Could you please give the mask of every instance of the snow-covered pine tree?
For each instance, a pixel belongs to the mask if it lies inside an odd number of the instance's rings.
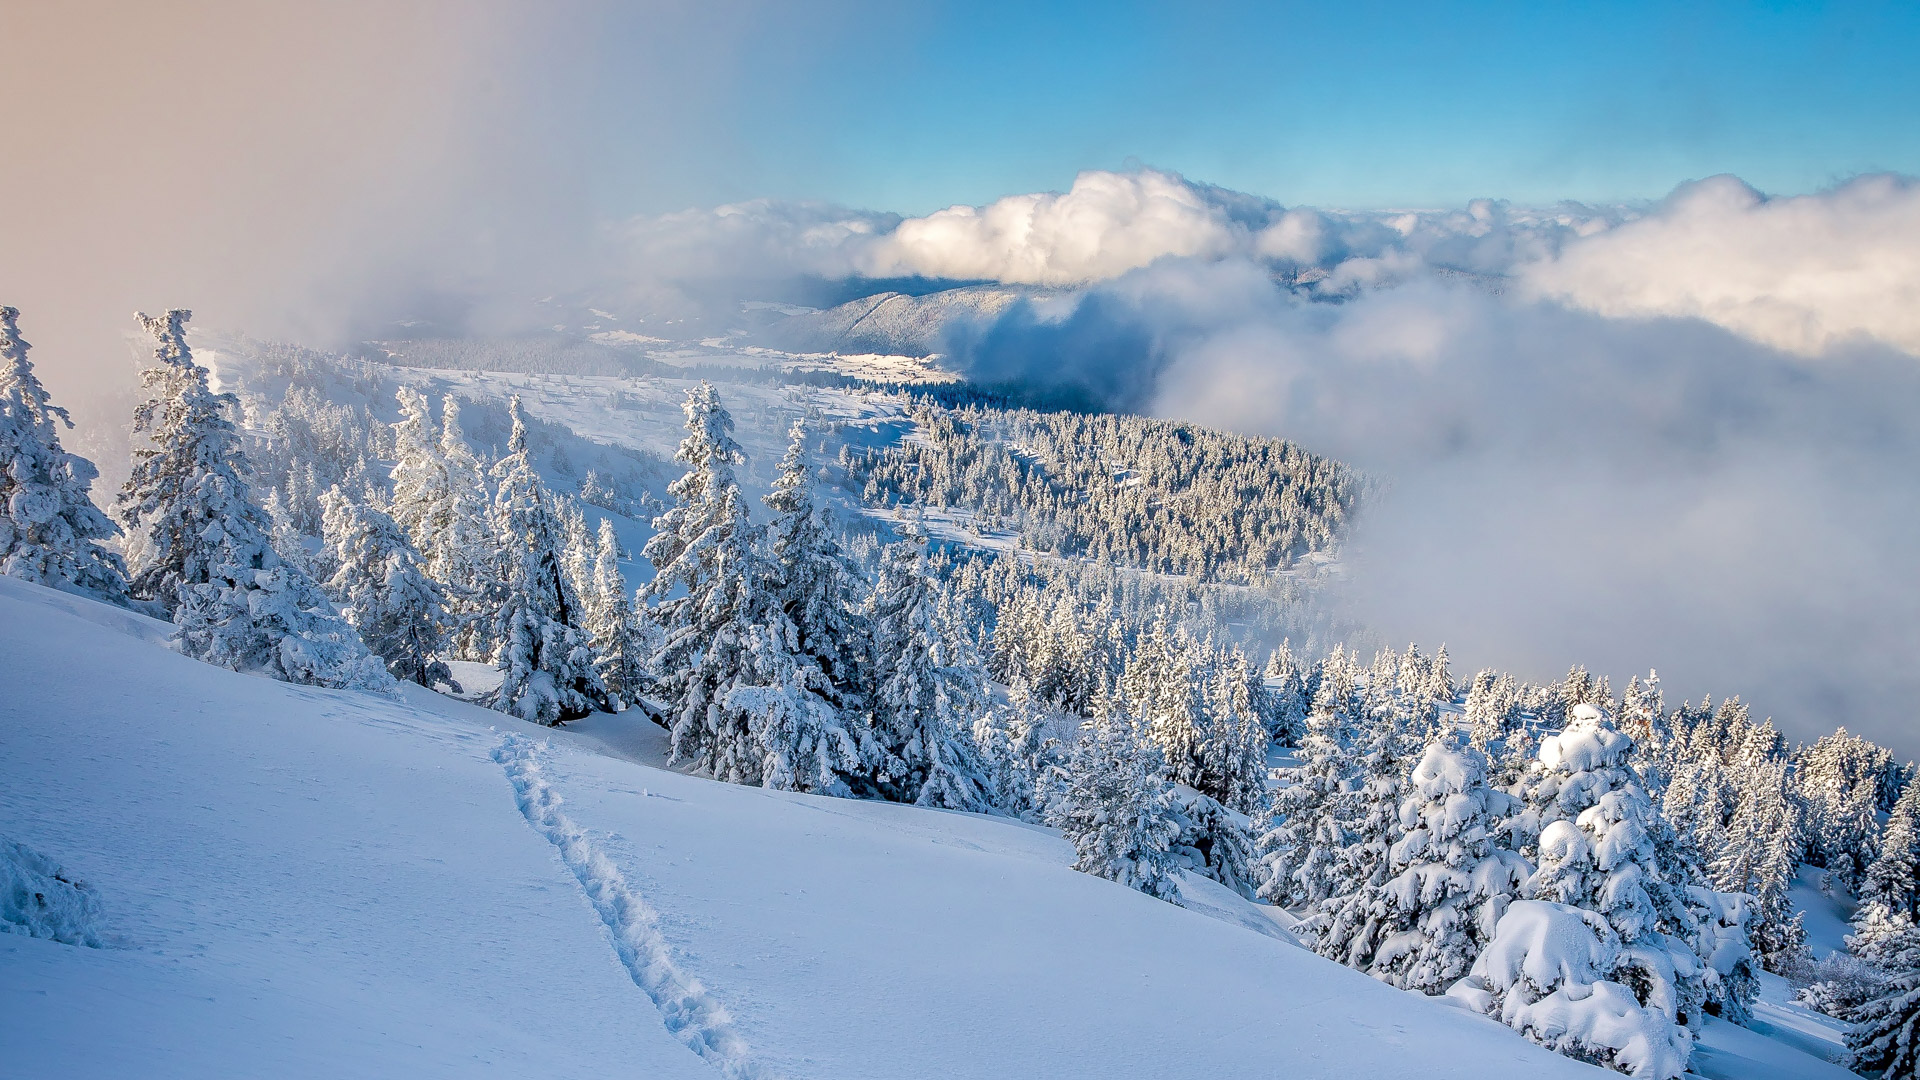
[[[182,601],[182,588],[206,578],[207,548],[197,542],[202,530],[238,512],[235,490],[242,482],[230,463],[239,453],[239,440],[224,412],[234,403],[231,397],[211,393],[203,370],[196,367],[184,339],[184,324],[191,312],[173,309],[160,319],[136,316],[157,341],[153,364],[141,376],[150,398],[135,409],[132,428],[135,441],[131,476],[119,496],[114,510],[127,531],[132,594],[157,604],[169,617]],[[204,484],[202,477],[210,472],[215,479]]]
[[[756,631],[748,621],[758,576],[753,552],[754,538],[733,469],[745,456],[732,434],[733,422],[710,383],[690,389],[683,405],[688,433],[675,455],[689,470],[668,488],[676,502],[652,522],[656,531],[642,552],[657,571],[641,591],[654,604],[653,617],[665,634],[662,647],[652,664],[670,708],[667,720],[672,760],[686,761],[724,781],[759,784],[764,753],[751,734],[749,716],[727,710],[724,703]],[[684,586],[685,596],[672,596],[675,586]]]
[[[1269,742],[1264,725],[1256,709],[1251,678],[1244,655],[1235,649],[1213,665],[1212,677],[1205,691],[1209,720],[1204,752],[1201,791],[1235,812],[1248,816],[1263,810],[1267,797],[1267,751]]]
[[[1876,908],[1890,918],[1905,915],[1909,920],[1920,921],[1920,781],[1909,781],[1897,801],[1881,834],[1877,856],[1866,872],[1860,888],[1861,909]]]
[[[380,508],[351,501],[336,486],[322,496],[324,540],[334,572],[323,587],[374,654],[384,660],[391,675],[429,688],[438,682],[457,688],[447,664],[440,658],[446,646],[447,620],[442,587],[425,573],[419,555],[400,526]]]
[[[443,419],[437,439],[432,430],[428,400],[420,393],[404,386],[397,393],[403,420],[394,425],[396,462],[392,472],[391,515],[406,531],[423,558],[427,574],[446,588],[454,657],[469,660],[491,660],[492,621],[500,599],[498,564],[483,471],[461,434],[458,402],[450,394],[443,399]]]
[[[1334,801],[1335,833],[1346,838],[1330,868],[1333,874],[1332,896],[1337,900],[1383,882],[1388,868],[1388,852],[1401,834],[1399,808],[1407,777],[1428,736],[1426,701],[1395,692],[1378,657],[1364,694],[1365,709],[1355,727],[1350,750],[1354,771],[1341,795]]]
[[[667,711],[671,755],[727,781],[834,794],[870,791],[884,771],[884,758],[862,726],[850,723],[831,703],[826,675],[798,650],[797,632],[780,607],[775,574],[761,555],[733,469],[745,457],[732,437],[733,422],[710,383],[691,388],[683,407],[688,432],[675,455],[689,470],[668,488],[677,502],[653,522],[656,532],[643,551],[657,572],[640,593],[654,603],[652,615],[664,634],[652,664]]]
[[[1664,708],[1664,700],[1657,672],[1651,670],[1644,682],[1637,675],[1631,678],[1622,698],[1620,727],[1634,741],[1636,750],[1643,762],[1657,762],[1663,760],[1672,739]],[[1664,776],[1657,779],[1643,766],[1643,778],[1649,783],[1649,793],[1657,802],[1664,788]]]
[[[56,588],[87,593],[103,599],[125,602],[126,571],[119,555],[101,544],[120,531],[93,503],[88,492],[98,472],[90,461],[61,448],[59,425],[73,426],[66,409],[53,405],[28,358],[29,343],[19,336],[17,308],[0,306],[0,573]]]
[[[595,587],[594,574],[598,551],[597,538],[589,528],[578,501],[564,495],[551,493],[554,516],[560,524],[562,536],[562,572],[581,602],[583,611],[592,604],[592,594]]]
[[[1892,761],[1891,753],[1840,728],[1799,753],[1794,775],[1798,798],[1805,806],[1808,860],[1828,870],[1837,881],[1851,888],[1875,858],[1881,781]]]
[[[1793,911],[1789,889],[1802,846],[1786,762],[1762,760],[1747,765],[1737,785],[1737,804],[1721,844],[1708,869],[1717,891],[1753,895],[1756,905],[1753,944],[1768,967],[1776,972],[1806,949],[1801,915]]]
[[[270,491],[261,505],[270,526],[269,539],[275,551],[285,563],[298,567],[313,576],[315,570],[313,554],[306,547],[291,508],[276,487]]]
[[[148,436],[146,445],[135,448],[133,469],[116,505],[136,551],[132,591],[169,612],[176,626],[175,638],[184,654],[236,670],[259,670],[286,681],[355,689],[389,689],[393,679],[304,571],[281,560],[271,545],[265,513],[253,503],[241,470],[243,456],[239,436],[227,413],[235,399],[210,390],[207,369],[195,364],[184,337],[188,311],[173,308],[160,318],[137,316],[156,340],[155,361],[142,380],[153,397],[134,411],[134,434]]]
[[[971,736],[974,723],[986,706],[984,669],[964,638],[941,617],[938,588],[928,569],[925,536],[911,535],[907,540],[887,546],[868,608],[872,628],[873,668],[879,678],[871,693],[875,736],[880,747],[899,763],[882,787],[898,800],[965,810],[982,810],[988,806],[985,771]]]
[[[1264,715],[1270,740],[1281,746],[1296,746],[1305,733],[1306,719],[1311,706],[1311,699],[1300,664],[1291,651],[1290,641],[1284,640],[1270,657],[1263,675],[1268,688],[1265,698],[1268,708]]]
[[[1372,902],[1394,871],[1390,854],[1405,834],[1400,805],[1411,762],[1411,752],[1420,746],[1410,725],[1417,721],[1396,696],[1390,694],[1376,700],[1358,726],[1351,750],[1356,770],[1333,801],[1332,826],[1327,835],[1345,837],[1327,864],[1330,881],[1327,898],[1318,904],[1306,925],[1319,954],[1358,967],[1366,967],[1384,926],[1384,910]],[[1376,661],[1372,679],[1384,682],[1385,667]]]
[[[588,575],[588,588],[583,592],[584,616],[601,680],[611,694],[623,705],[632,704],[653,682],[646,669],[650,655],[641,618],[620,568],[620,544],[611,519],[602,517],[595,539],[593,563]]]
[[[1039,821],[1045,816],[1049,793],[1046,782],[1064,762],[1059,741],[1048,734],[1065,716],[1056,706],[1033,696],[1022,682],[1011,686],[1007,706],[986,709],[975,722],[973,735],[986,769],[990,801],[997,810],[1024,820]]]
[[[1205,782],[1207,719],[1200,680],[1196,676],[1204,666],[1192,641],[1172,629],[1166,611],[1162,608],[1127,660],[1119,682],[1129,711],[1142,723],[1149,737],[1160,747],[1169,779],[1198,788]]]
[[[1473,1010],[1490,1015],[1551,1050],[1648,1080],[1676,1080],[1685,1073],[1692,1043],[1685,1029],[1674,1022],[1671,1010],[1646,1000],[1632,952],[1602,915],[1584,908],[1537,900],[1515,900],[1499,922],[1493,938],[1481,952],[1468,976],[1450,987],[1446,995]]]
[[[1533,868],[1521,856],[1494,843],[1498,824],[1516,808],[1513,798],[1488,786],[1486,758],[1478,750],[1431,741],[1409,778],[1409,789],[1399,808],[1403,836],[1389,849],[1390,878],[1354,900],[1373,920],[1368,936],[1353,939],[1345,960],[1398,987],[1437,995],[1465,975],[1492,936],[1512,899],[1519,896]]]
[[[1181,785],[1175,785],[1174,796],[1179,831],[1172,846],[1191,871],[1210,878],[1250,899],[1255,895],[1255,854],[1248,816],[1226,806],[1203,792]]]
[[[1860,1074],[1877,1075],[1882,1080],[1913,1080],[1920,1075],[1920,930],[1905,922],[1896,932],[1879,937],[1866,952],[1872,961],[1895,974],[1874,997],[1849,1010],[1846,1018],[1854,1024],[1846,1036],[1848,1051],[1846,1064]]]
[[[1711,990],[1705,968],[1688,943],[1697,937],[1697,928],[1679,885],[1664,879],[1653,841],[1655,810],[1631,764],[1632,742],[1597,705],[1582,701],[1569,707],[1567,728],[1542,741],[1529,795],[1531,828],[1537,828],[1537,870],[1529,886],[1530,898],[1583,908],[1603,916],[1622,944],[1622,963],[1634,967],[1635,974],[1615,976],[1634,988],[1643,1005],[1659,1009],[1678,1025],[1696,1027]]]
[[[1450,704],[1455,700],[1456,690],[1451,669],[1450,658],[1444,642],[1428,663],[1423,688],[1426,698],[1440,704]]]
[[[504,594],[494,618],[495,664],[503,673],[501,685],[489,696],[488,706],[538,724],[557,725],[608,708],[607,691],[598,674],[587,633],[580,625],[581,606],[562,568],[564,534],[528,452],[524,421],[517,397],[510,404],[512,426],[507,455],[495,465],[494,529],[503,567]]]
[[[835,706],[852,715],[862,709],[861,692],[865,674],[860,668],[866,635],[856,574],[816,508],[808,452],[809,429],[805,418],[794,421],[789,433],[789,445],[770,493],[762,500],[775,513],[768,529],[768,550],[777,575],[780,606],[794,626],[800,652],[818,666],[827,679],[828,696]]]
[[[1066,760],[1067,785],[1052,809],[1052,822],[1075,847],[1077,870],[1114,881],[1164,900],[1177,896],[1176,859],[1172,848],[1180,830],[1172,784],[1164,777],[1161,751],[1133,718],[1108,704],[1098,707],[1096,716],[1086,721]]]
[[[1259,819],[1257,845],[1259,860],[1256,872],[1259,896],[1285,908],[1304,909],[1333,896],[1339,884],[1336,871],[1341,852],[1349,840],[1339,814],[1357,776],[1350,750],[1357,734],[1357,694],[1344,651],[1337,647],[1324,666],[1301,745],[1302,764],[1283,773],[1286,785],[1274,793],[1268,812]]]
[[[1498,673],[1491,669],[1483,669],[1476,674],[1470,682],[1464,707],[1471,745],[1483,753],[1489,752],[1506,734],[1506,711],[1495,690]]]
[[[1690,945],[1705,964],[1711,977],[1706,1010],[1731,1022],[1744,1024],[1752,1015],[1751,1005],[1758,998],[1760,965],[1751,945],[1759,915],[1753,898],[1746,894],[1720,892],[1695,884],[1686,888],[1686,901],[1699,930]]]
[[[1111,595],[1103,595],[1104,610],[1098,605],[1092,613],[1084,612],[1079,599],[1063,594],[1056,596],[1047,636],[1053,647],[1052,663],[1042,677],[1042,693],[1077,715],[1084,715],[1091,710],[1094,699],[1105,690],[1110,679],[1110,658],[1105,653],[1101,635],[1111,618]]]

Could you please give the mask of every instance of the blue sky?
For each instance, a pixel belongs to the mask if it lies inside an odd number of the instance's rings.
[[[596,120],[608,157],[597,177],[598,199],[614,214],[754,197],[805,198],[914,213],[1014,192],[1065,188],[1076,171],[1141,162],[1288,202],[1346,206],[1451,205],[1482,194],[1531,202],[1656,198],[1684,179],[1731,171],[1772,192],[1809,191],[1866,170],[1920,171],[1920,5],[1726,4],[965,4],[761,9],[722,3],[693,12],[618,15],[598,32],[610,69],[596,97],[607,112]]]

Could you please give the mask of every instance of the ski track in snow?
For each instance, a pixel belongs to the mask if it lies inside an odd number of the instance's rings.
[[[617,954],[636,985],[653,1001],[670,1033],[732,1080],[777,1080],[777,1074],[755,1061],[723,1005],[711,997],[701,982],[679,968],[658,928],[658,915],[628,884],[618,868],[589,840],[584,830],[559,809],[562,801],[545,780],[541,765],[543,746],[526,737],[508,733],[492,753],[493,760],[502,765],[513,786],[519,808],[532,827],[553,844],[610,933]]]

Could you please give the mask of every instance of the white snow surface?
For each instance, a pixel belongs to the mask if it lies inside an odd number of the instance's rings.
[[[1822,959],[1836,952],[1844,952],[1846,948],[1845,938],[1853,932],[1851,923],[1856,905],[1842,886],[1829,893],[1822,890],[1819,883],[1824,873],[1821,869],[1807,864],[1800,864],[1790,886],[1790,896],[1794,909],[1803,914],[1808,947],[1816,959]]]
[[[1536,1047],[1493,1021],[1391,988],[1259,931],[1215,892],[1190,911],[1070,870],[1071,849],[1051,831],[981,816],[731,787],[651,765],[661,742],[643,721],[597,716],[579,729],[548,732],[409,686],[404,701],[287,685],[198,664],[155,642],[164,628],[118,610],[0,577],[0,835],[29,847],[98,891],[103,949],[0,934],[0,1074],[74,1077],[709,1077],[864,1078],[1361,1077],[1599,1077],[1607,1074]]]

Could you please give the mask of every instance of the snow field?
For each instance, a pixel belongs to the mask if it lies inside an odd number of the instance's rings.
[[[620,1074],[684,1080],[716,1075],[669,1034],[628,976],[550,845],[528,829],[490,752],[497,739],[484,724],[419,711],[393,699],[298,687],[217,669],[104,627],[140,617],[0,577],[0,834],[34,849],[98,891],[106,949],[79,948],[24,936],[0,935],[0,1076],[167,1080],[508,1076],[590,1078]],[[506,730],[520,725],[495,713],[471,712]]]
[[[560,809],[561,800],[542,776],[540,746],[524,736],[506,735],[491,756],[505,768],[522,813],[533,828],[551,842],[604,923],[625,968],[658,1009],[669,1032],[734,1080],[760,1080],[774,1076],[755,1063],[724,1007],[712,998],[699,981],[679,969],[658,929],[656,913],[629,888],[623,875]]]

